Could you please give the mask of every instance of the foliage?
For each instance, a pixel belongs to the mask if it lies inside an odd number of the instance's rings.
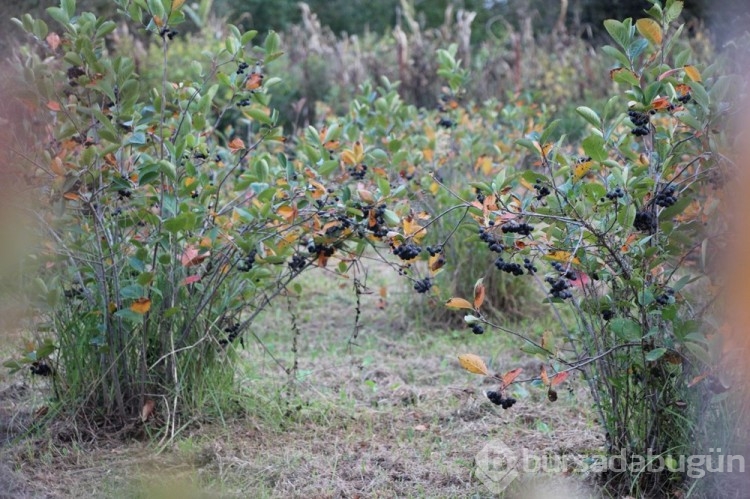
[[[477,282],[473,300],[452,299],[447,306],[471,311],[464,319],[476,333],[489,326],[516,336],[524,342],[522,349],[546,362],[541,372],[527,379],[546,391],[550,401],[556,400],[555,377],[580,371],[589,385],[612,452],[623,451],[629,456],[653,454],[672,462],[673,456],[697,453],[695,435],[707,429],[691,425],[690,421],[708,424],[724,389],[715,382],[700,384],[714,373],[723,349],[715,334],[720,325],[714,306],[717,276],[710,271],[710,255],[720,246],[724,226],[717,208],[722,196],[722,184],[730,165],[722,154],[730,145],[725,126],[738,80],[722,74],[718,64],[699,69],[691,63],[691,51],[676,48],[684,26],[673,27],[682,7],[681,2],[668,1],[665,6],[654,2],[647,18],[604,23],[616,45],[602,48],[621,65],[609,74],[621,89],[621,96],[613,96],[599,112],[583,105],[576,110],[591,126],[579,149],[569,147],[567,136],[559,134],[556,121],[516,142],[536,157],[537,167],[528,170],[509,165],[491,181],[477,185],[482,199],[467,204],[484,242],[503,251],[494,264],[501,271],[538,282],[546,291],[548,304],[561,321],[561,331],[535,339],[492,322],[480,311],[486,291],[483,282]],[[633,472],[617,478],[629,494],[662,495],[682,475]],[[493,403],[500,403],[510,383],[503,382]],[[700,294],[690,290],[699,284]]]

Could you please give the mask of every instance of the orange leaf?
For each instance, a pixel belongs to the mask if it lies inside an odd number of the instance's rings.
[[[54,32],[50,32],[45,39],[48,44],[54,53],[54,51],[56,51],[59,46],[61,42],[61,40],[58,34]]]
[[[59,103],[54,101],[48,101],[46,105],[48,109],[53,110],[51,111],[57,112],[61,111],[61,107]]]
[[[131,305],[130,308],[133,312],[140,314],[146,314],[150,310],[151,304],[151,300],[146,297],[136,299]]]
[[[428,263],[430,270],[433,274],[445,265],[446,261],[444,256],[442,252],[428,258]]]
[[[542,382],[545,386],[549,385],[549,379],[546,371],[546,367],[542,364],[540,376]]]
[[[185,0],[173,0],[172,5],[172,9],[175,10],[180,8],[185,2]]]
[[[481,278],[475,283],[474,290],[474,308],[478,310],[481,306],[485,298],[485,287],[483,284],[483,278]]]
[[[446,302],[445,306],[449,308],[466,309],[474,310],[474,308],[471,303],[464,299],[455,297],[450,299]]]
[[[558,385],[562,383],[567,379],[569,375],[569,371],[564,371],[558,373],[552,378],[550,386],[554,386]]]
[[[472,373],[477,374],[484,375],[488,375],[489,371],[484,362],[479,356],[472,354],[460,354],[458,358],[460,365],[466,370]]]
[[[80,195],[76,192],[70,191],[72,192],[67,192],[63,194],[63,198],[68,200],[75,201],[79,200],[80,199]]]
[[[655,20],[648,18],[644,18],[636,21],[636,28],[640,34],[650,41],[655,46],[661,45],[663,37],[662,34],[662,30],[659,24]]]
[[[163,27],[164,23],[160,16],[154,16],[153,19],[156,26],[160,28]]]
[[[52,161],[50,167],[52,171],[56,174],[60,176],[64,176],[66,172],[64,168],[63,167],[63,163],[60,157],[55,157]]]
[[[672,108],[672,104],[668,98],[664,97],[656,97],[651,103],[651,109],[658,110],[668,110]]]
[[[228,148],[234,153],[235,153],[246,148],[246,147],[243,140],[239,138],[235,138],[228,144]]]
[[[502,375],[502,379],[503,387],[506,387],[513,383],[514,380],[520,375],[524,368],[516,368],[516,369],[509,371]]]
[[[691,65],[685,65],[683,68],[686,74],[690,80],[697,82],[701,82],[702,78],[700,72],[695,66]]]
[[[296,217],[297,211],[296,207],[288,206],[281,206],[277,211],[279,215],[285,219],[290,222]]]
[[[141,419],[143,423],[152,415],[155,406],[155,402],[151,399],[147,399],[144,404],[142,410]]]
[[[708,376],[709,372],[708,374],[707,372],[696,376],[689,382],[687,386],[691,387],[697,384]]]
[[[188,245],[183,252],[181,258],[181,262],[183,266],[188,267],[197,265],[204,261],[211,253],[202,253],[193,245]]]
[[[264,78],[264,75],[260,73],[251,73],[248,77],[245,87],[248,90],[255,90],[261,86]]]

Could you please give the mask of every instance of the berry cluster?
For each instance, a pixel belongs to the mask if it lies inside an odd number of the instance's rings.
[[[622,188],[620,187],[616,187],[616,188],[607,192],[606,197],[611,201],[615,201],[615,200],[623,198],[625,194]]]
[[[529,236],[534,229],[534,227],[525,222],[519,223],[515,221],[511,221],[504,223],[501,227],[502,233],[514,233],[519,234],[523,236]]]
[[[321,254],[326,257],[330,257],[335,253],[335,248],[331,246],[327,246],[322,244],[316,243],[311,242],[307,247],[308,252],[317,256],[320,256]]]
[[[495,236],[491,233],[487,231],[482,227],[480,227],[479,232],[480,239],[488,245],[490,251],[498,253],[502,252],[504,250],[504,246],[498,242]]]
[[[67,71],[67,76],[69,80],[69,84],[73,87],[78,85],[77,79],[81,76],[86,74],[84,70],[80,67],[76,66],[71,66]]]
[[[249,106],[251,102],[250,99],[245,99],[241,100],[237,103],[238,107],[242,107]]]
[[[602,319],[605,321],[610,321],[614,316],[615,315],[613,310],[609,309],[603,309],[601,313]]]
[[[245,70],[249,67],[248,63],[247,63],[243,61],[238,65],[238,70],[237,68],[236,74],[240,75],[244,74]]]
[[[407,243],[399,246],[393,249],[393,253],[401,259],[407,261],[415,258],[422,252],[422,248],[412,243]]]
[[[430,257],[433,257],[441,253],[442,253],[443,249],[442,245],[439,245],[435,246],[428,246],[424,249],[429,253]]]
[[[498,257],[494,263],[496,267],[500,270],[515,276],[520,276],[524,274],[523,268],[520,264],[511,262],[505,262],[502,257]]]
[[[675,194],[675,185],[669,184],[660,191],[657,194],[654,199],[655,204],[662,207],[667,207],[671,206],[676,203],[677,200]]]
[[[484,329],[482,325],[477,323],[474,323],[471,328],[473,333],[478,335],[484,333]]]
[[[426,276],[426,278],[415,281],[414,288],[419,294],[426,293],[429,291],[433,284],[430,278]]]
[[[534,185],[534,189],[536,190],[536,200],[540,201],[545,197],[551,194],[550,189],[546,186],[541,184],[541,179],[537,178]]]
[[[507,410],[511,407],[516,403],[516,399],[511,397],[505,398],[503,397],[501,392],[493,391],[487,391],[486,394],[487,397],[493,404],[502,406],[502,408]]]
[[[650,114],[633,110],[628,111],[628,115],[631,121],[635,126],[631,133],[636,136],[644,136],[650,133],[649,125],[650,121]]]
[[[298,254],[294,254],[292,258],[288,265],[293,272],[298,272],[302,270],[306,266],[308,262],[305,258]]]
[[[528,274],[535,274],[538,270],[538,268],[534,265],[533,264],[529,258],[524,258],[524,267],[527,271]]]
[[[224,346],[234,341],[237,337],[239,333],[239,323],[230,323],[226,328],[225,326],[224,332],[227,333],[227,337],[219,340],[219,345]]]
[[[663,293],[656,298],[656,301],[659,305],[664,306],[669,305],[674,300],[675,290],[669,287],[666,287]]]
[[[438,126],[440,126],[444,128],[452,128],[456,126],[456,123],[452,120],[442,116],[438,122]]]
[[[242,259],[238,263],[237,267],[239,271],[246,272],[252,269],[255,262],[256,254],[257,254],[256,250],[252,250]]]
[[[125,198],[131,198],[133,192],[129,189],[120,189],[116,192],[118,192],[118,196],[121,201]]]
[[[563,300],[570,298],[572,298],[572,294],[570,290],[570,284],[568,280],[563,277],[556,278],[549,276],[544,279],[550,286],[549,294],[554,298],[559,298]]]
[[[367,172],[368,168],[366,164],[362,164],[354,166],[348,168],[348,171],[352,178],[356,180],[363,180]]]
[[[162,38],[166,37],[170,40],[172,40],[175,36],[179,34],[180,33],[176,30],[166,27],[165,27],[161,29],[159,33]]]
[[[655,232],[657,226],[657,222],[656,218],[652,212],[648,209],[644,209],[637,212],[633,224],[634,228],[640,231],[651,233]]]
[[[35,375],[42,376],[49,376],[53,374],[53,370],[46,362],[42,361],[37,361],[32,363],[29,367],[31,373]]]
[[[689,92],[687,93],[686,93],[677,97],[677,99],[679,102],[684,104],[690,101],[691,100],[691,96]]]
[[[387,235],[388,231],[385,221],[384,217],[386,208],[386,204],[382,204],[374,208],[374,216],[376,224],[371,227],[374,236],[381,239]]]

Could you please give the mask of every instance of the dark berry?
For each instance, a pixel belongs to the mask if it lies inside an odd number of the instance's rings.
[[[550,402],[554,402],[557,401],[558,397],[558,395],[556,391],[553,389],[551,388],[548,390],[547,397]]]
[[[603,320],[608,321],[609,321],[613,318],[615,314],[614,313],[611,309],[606,309],[601,312],[601,313]]]
[[[637,212],[633,224],[634,228],[640,231],[652,233],[656,230],[657,224],[656,218],[653,213],[649,210],[642,210]]]
[[[502,408],[506,410],[513,406],[516,402],[516,399],[512,398],[513,397],[510,397],[503,399],[501,403]]]
[[[505,400],[500,392],[492,391],[487,391],[486,394],[487,398],[494,404],[497,405],[501,405],[504,401]]]
[[[474,324],[472,327],[472,332],[475,334],[482,334],[484,333],[484,329],[482,325],[480,324]]]
[[[420,294],[428,292],[432,286],[432,280],[428,277],[417,281],[414,285],[414,289]]]

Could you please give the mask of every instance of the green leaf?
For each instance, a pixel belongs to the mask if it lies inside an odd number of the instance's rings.
[[[581,116],[587,121],[598,129],[601,129],[601,119],[597,113],[592,109],[588,107],[584,106],[580,106],[576,108],[576,112]]]
[[[608,155],[604,147],[605,143],[604,139],[601,136],[593,134],[582,141],[582,146],[586,154],[592,158],[595,161],[601,162],[607,159]]]
[[[665,15],[665,22],[670,23],[678,18],[682,11],[684,6],[683,1],[679,0],[681,1],[676,1],[671,4],[667,9]]]
[[[665,348],[657,348],[653,350],[652,350],[647,353],[645,357],[646,361],[652,362],[657,360],[663,356],[666,353],[667,349]]]
[[[641,339],[641,328],[639,324],[633,320],[622,318],[616,318],[611,321],[609,325],[611,331],[622,341],[635,341]]]
[[[65,12],[68,18],[69,19],[74,17],[76,9],[76,0],[62,0],[61,7]]]
[[[630,35],[628,27],[622,22],[613,19],[609,19],[604,21],[605,28],[610,35],[623,49],[627,50],[630,44],[631,35]]]

